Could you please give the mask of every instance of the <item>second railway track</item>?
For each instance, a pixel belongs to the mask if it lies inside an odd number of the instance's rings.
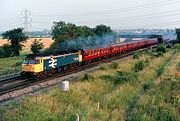
[[[49,81],[53,79],[58,78],[72,74],[78,72],[86,70],[97,66],[103,63],[107,63],[117,60],[121,59],[125,59],[129,57],[133,54],[140,51],[146,50],[148,48],[144,49],[143,49],[126,54],[124,54],[120,56],[116,56],[109,58],[105,60],[98,61],[93,63],[90,63],[90,64],[78,67],[72,70],[68,70],[54,75],[44,79],[23,79],[20,77],[16,77],[12,79],[8,80],[3,80],[5,81],[0,82],[0,96],[11,92],[25,88],[31,86],[44,82]]]

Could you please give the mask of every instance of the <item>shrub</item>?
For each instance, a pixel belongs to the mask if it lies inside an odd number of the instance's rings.
[[[10,57],[12,54],[12,50],[10,45],[6,44],[3,46],[3,47],[5,54],[4,52],[4,57]]]
[[[127,82],[131,82],[138,81],[137,74],[136,74],[132,72],[126,72],[118,71],[116,75],[113,76],[109,75],[105,75],[101,77],[102,79],[106,80],[111,81],[115,84],[121,84]]]
[[[145,67],[146,64],[144,60],[140,60],[142,61],[138,61],[138,62],[134,64],[133,71],[137,72],[142,71]]]
[[[10,46],[11,45],[6,44],[0,47],[0,58],[4,58],[9,57],[12,55],[12,50]]]
[[[3,58],[4,56],[4,50],[1,46],[0,48],[0,58]]]
[[[115,81],[115,84],[121,84],[119,83],[129,82],[138,81],[137,74],[136,74],[132,72],[123,72],[119,71],[118,70],[117,75],[114,81]]]
[[[113,62],[110,66],[111,68],[116,70],[117,69],[119,64],[117,62]]]
[[[143,84],[143,91],[145,92],[150,89],[153,84],[154,83],[151,82]]]
[[[156,73],[157,77],[161,75],[164,71],[164,65],[161,65],[156,71]]]
[[[43,49],[44,46],[43,43],[39,42],[41,41],[41,39],[37,40],[36,38],[33,42],[33,44],[31,46],[31,51],[34,53],[39,53],[41,49]]]
[[[84,74],[83,80],[94,80],[94,76],[90,74],[86,73],[87,74]]]
[[[174,47],[174,49],[180,50],[180,44],[175,44]]]
[[[170,42],[166,47],[170,49],[174,48],[173,47],[173,46]]]
[[[150,58],[160,57],[158,56],[163,56],[164,52],[160,51],[161,49],[162,51],[161,47],[157,47],[155,50],[155,48],[151,50],[150,50],[146,53],[152,57]],[[166,52],[166,49],[165,50]]]
[[[108,67],[104,65],[105,66],[102,66],[98,69],[101,70],[108,70]]]
[[[161,44],[157,46],[156,52],[159,53],[159,52],[166,53],[167,50],[166,49],[165,45]]]
[[[113,82],[115,79],[114,77],[116,76],[107,75],[103,75],[102,77],[101,75],[101,79],[111,81]]]
[[[135,53],[133,56],[133,59],[139,59],[139,53]]]

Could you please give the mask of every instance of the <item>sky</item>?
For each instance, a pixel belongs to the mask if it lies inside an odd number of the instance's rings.
[[[19,27],[23,27],[24,19],[24,12],[26,8],[28,12],[28,27],[29,31],[49,29],[53,26],[53,21],[61,21],[70,22],[79,25],[86,25],[90,27],[94,27],[99,24],[105,24],[109,26],[114,30],[123,29],[132,29],[143,28],[147,29],[164,28],[162,29],[171,28],[176,28],[180,27],[180,0],[0,0],[0,31],[4,31],[15,28]]]

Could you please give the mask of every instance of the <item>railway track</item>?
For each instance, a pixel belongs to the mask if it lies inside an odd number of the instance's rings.
[[[15,81],[13,80],[21,80],[22,79],[21,76],[16,76],[18,77],[10,78],[5,80],[1,80],[0,83],[0,87],[2,87],[8,83],[13,82]]]
[[[122,59],[126,59],[135,53],[141,51],[143,51],[149,48],[144,48],[146,49],[143,49],[131,52],[132,53],[125,54],[118,56],[114,56],[110,58],[94,62],[87,65],[81,66],[76,68],[72,70],[62,71],[64,72],[59,73],[44,79],[22,79],[22,77],[16,77],[12,79],[6,80],[0,82],[0,96],[8,93],[11,92],[25,88],[31,86],[44,82],[49,81],[53,79],[62,77],[75,73],[83,71],[94,67],[98,66],[103,63],[107,63],[117,60]]]

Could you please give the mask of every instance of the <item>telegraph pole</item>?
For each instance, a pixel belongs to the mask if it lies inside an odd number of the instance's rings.
[[[30,27],[31,27],[32,17],[31,16],[31,12],[26,9],[23,11],[22,10],[22,15],[21,19],[23,23],[22,24],[23,27],[26,32],[28,32]]]

